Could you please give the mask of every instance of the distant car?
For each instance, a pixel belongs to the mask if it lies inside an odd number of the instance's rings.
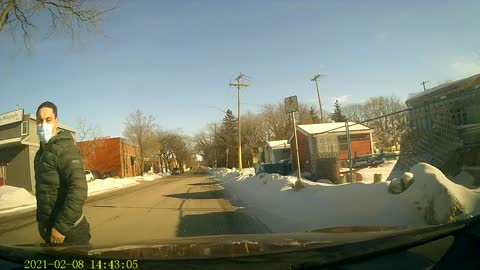
[[[89,170],[85,170],[86,181],[89,182],[95,180],[95,177],[93,173]]]
[[[173,175],[180,174],[184,172],[183,168],[173,168],[171,174]]]
[[[104,180],[106,178],[118,178],[118,174],[117,176],[116,172],[112,171],[110,171],[103,174],[103,176]]]
[[[99,179],[103,176],[102,175],[98,170],[93,170],[91,171],[93,174],[95,179]]]
[[[357,168],[366,167],[370,166],[375,167],[385,162],[385,157],[384,153],[379,153],[381,154],[375,154],[359,156],[354,158],[353,161],[353,167]]]

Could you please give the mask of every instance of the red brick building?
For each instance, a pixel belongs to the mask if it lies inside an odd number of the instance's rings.
[[[299,147],[299,153],[300,165],[302,172],[311,172],[314,176],[321,177],[321,169],[317,163],[319,159],[330,159],[344,160],[348,159],[348,147],[344,121],[337,123],[326,123],[320,124],[298,125],[297,131],[297,135]],[[352,157],[364,155],[373,153],[373,149],[372,136],[373,130],[365,126],[353,122],[349,122],[350,140],[351,151]],[[293,165],[295,170],[297,169],[296,154],[296,147],[293,135],[290,139]]]
[[[100,138],[92,141],[76,142],[83,156],[86,170],[97,171],[101,174],[108,172],[115,172],[120,177],[129,177],[136,176],[141,174],[140,166],[140,161],[138,157],[139,148],[135,145],[122,138],[116,137],[118,138]]]

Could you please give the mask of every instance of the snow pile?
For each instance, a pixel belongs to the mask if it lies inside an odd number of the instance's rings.
[[[291,188],[297,179],[291,176],[281,176],[277,174],[265,174],[253,175],[251,169],[239,171],[224,169],[205,169],[224,186],[227,195],[231,197],[232,203],[241,205],[250,214],[258,218],[274,232],[287,232],[300,231],[339,226],[370,225],[374,226],[389,225],[421,225],[445,223],[471,215],[478,214],[480,209],[480,194],[452,182],[437,169],[427,164],[418,164],[412,168],[413,181],[407,190],[399,194],[393,194],[388,191],[389,181],[372,184],[359,182],[351,184],[343,184],[339,185],[304,181],[304,188],[299,191],[295,191]]]
[[[19,188],[6,185],[4,186],[0,186],[0,215],[15,212],[28,211],[36,209],[36,198],[23,188]],[[145,174],[141,176],[126,178],[115,178],[97,179],[88,183],[88,195],[95,195],[112,190],[120,188],[127,187],[138,184],[142,181],[152,181],[157,180],[169,175],[171,173],[155,174]]]
[[[163,174],[148,173],[144,173],[142,177],[135,178],[135,180],[140,181],[152,181],[163,178],[164,177]]]
[[[115,178],[97,179],[88,183],[88,194],[97,193],[99,192],[122,187],[135,184],[139,184],[138,183],[137,179],[141,179],[142,177],[138,177],[133,178]]]
[[[402,194],[408,201],[413,203],[427,224],[440,224],[454,221],[472,215],[478,215],[480,211],[480,194],[461,185],[456,184],[449,179],[438,169],[426,163],[420,163],[411,168],[414,178],[414,183]]]
[[[24,189],[6,185],[7,186],[0,186],[0,214],[10,213],[15,211],[24,210],[28,207],[28,209],[35,209],[36,205],[36,200],[34,195],[32,195]],[[144,176],[140,176],[127,178],[115,178],[97,179],[88,183],[88,195],[94,195],[116,189],[138,184],[142,181],[152,181],[160,179],[165,176],[171,175],[168,173],[163,174],[145,174]]]
[[[0,211],[2,212],[13,208],[32,205],[36,205],[36,198],[26,190],[24,188],[20,188],[12,186],[5,185],[0,187]]]

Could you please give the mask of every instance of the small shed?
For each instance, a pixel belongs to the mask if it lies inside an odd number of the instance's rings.
[[[329,123],[302,125],[298,125],[297,131],[297,135],[299,147],[299,153],[300,165],[302,172],[311,172],[314,178],[323,178],[335,181],[337,177],[337,173],[338,161],[348,160],[348,148],[345,122],[338,122],[336,123]],[[351,157],[372,154],[373,150],[372,134],[373,130],[366,126],[352,122],[348,122],[349,128],[350,139]],[[293,153],[295,149],[295,142],[292,135],[290,139],[292,145]],[[292,155],[294,169],[296,169],[296,155]]]
[[[287,140],[277,140],[275,141],[271,141],[267,142],[265,149],[265,163],[278,163],[282,160],[284,160],[290,158],[290,145]]]

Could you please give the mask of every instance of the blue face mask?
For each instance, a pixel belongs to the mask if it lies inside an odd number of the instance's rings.
[[[37,131],[40,141],[45,144],[53,137],[53,124],[43,123],[39,125]]]

